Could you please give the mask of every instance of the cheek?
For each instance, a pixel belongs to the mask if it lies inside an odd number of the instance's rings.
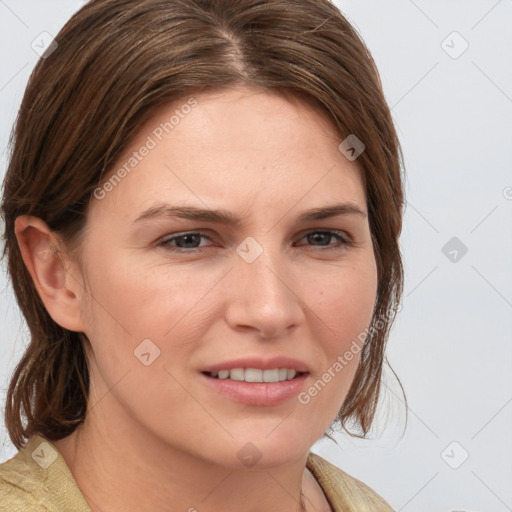
[[[312,308],[329,328],[328,331],[331,335],[330,350],[343,349],[344,345],[348,344],[362,332],[370,324],[376,298],[377,284],[377,273],[374,261],[370,260],[368,264],[343,268],[341,271],[331,276],[318,286],[312,301]]]
[[[95,317],[94,321],[103,323],[104,327],[124,330],[125,334],[132,333],[135,338],[152,334],[160,336],[172,328],[174,322],[201,297],[202,288],[199,283],[182,270],[163,266],[142,269],[131,261],[116,258],[112,262],[98,255],[96,261],[102,261],[103,265],[92,269],[90,279],[90,295]]]
[[[86,333],[94,350],[96,362],[104,379],[110,384],[124,371],[139,370],[141,363],[136,357],[138,352],[159,354],[151,365],[153,380],[156,367],[165,373],[159,376],[160,381],[169,381],[169,375],[164,372],[163,367],[185,368],[189,363],[191,353],[196,349],[197,342],[204,338],[204,333],[215,319],[215,308],[206,300],[202,300],[215,285],[221,276],[210,272],[192,272],[184,266],[161,265],[148,267],[141,271],[140,266],[122,258],[100,258],[102,265],[91,269],[89,281],[90,287],[89,299],[91,312],[87,321],[89,329]]]
[[[360,358],[364,339],[371,321],[377,291],[377,272],[373,259],[366,265],[346,267],[328,280],[319,283],[314,293],[310,295],[313,312],[318,319],[319,332],[324,333],[318,338],[317,350],[323,363],[319,374],[315,375],[311,385],[299,399],[302,404],[315,409],[315,415],[319,418],[333,419],[345,399],[356,372]]]

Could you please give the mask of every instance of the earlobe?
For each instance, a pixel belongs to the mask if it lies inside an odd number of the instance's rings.
[[[36,217],[22,215],[15,220],[15,232],[22,257],[26,267],[31,276],[40,297],[50,315],[56,323],[69,330],[83,332],[84,328],[80,303],[80,283],[78,279],[82,276],[71,276],[70,271],[70,264],[58,238],[45,222]]]

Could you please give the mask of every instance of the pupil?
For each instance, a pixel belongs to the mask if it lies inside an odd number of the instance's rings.
[[[312,238],[310,238],[310,242],[313,241],[317,241],[321,242],[322,240],[321,236],[322,237],[324,237],[323,240],[326,243],[320,243],[320,245],[328,245],[328,243],[330,235],[329,233],[324,233],[318,232],[320,233],[315,233],[308,235]]]
[[[198,235],[196,234],[188,234],[180,237],[181,241],[186,240],[188,239],[189,241],[192,240],[192,245],[194,245],[194,243],[193,241],[195,236],[195,241],[197,242]],[[190,244],[185,243],[181,245],[185,245],[188,248],[190,248]]]

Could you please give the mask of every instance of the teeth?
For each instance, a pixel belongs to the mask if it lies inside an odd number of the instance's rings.
[[[245,369],[241,368],[237,368],[229,370],[220,370],[217,372],[210,372],[209,376],[221,379],[229,379],[237,381],[274,383],[293,379],[297,374],[296,370],[284,368],[280,369],[268,369],[264,370],[260,369],[250,368]]]
[[[279,380],[279,369],[272,369],[268,370],[263,370],[262,373],[262,378],[264,382],[278,382]]]
[[[248,382],[264,382],[263,375],[263,370],[257,369],[253,369],[249,368],[245,370],[245,374],[246,375],[244,375],[244,370],[241,370],[242,379],[239,380],[243,380],[245,376],[245,381]],[[268,380],[265,382],[275,382],[273,381],[268,381]]]
[[[232,369],[230,372],[229,378],[232,380],[238,381],[242,381],[245,380],[244,377],[244,370],[241,368],[235,368],[237,369]]]

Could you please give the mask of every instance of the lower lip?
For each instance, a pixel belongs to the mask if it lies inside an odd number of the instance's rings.
[[[250,383],[243,381],[237,381],[229,379],[217,379],[201,373],[201,375],[209,386],[219,393],[240,403],[255,406],[271,406],[280,404],[298,395],[304,387],[304,382],[309,374],[305,373],[295,378],[286,381],[271,383]]]

